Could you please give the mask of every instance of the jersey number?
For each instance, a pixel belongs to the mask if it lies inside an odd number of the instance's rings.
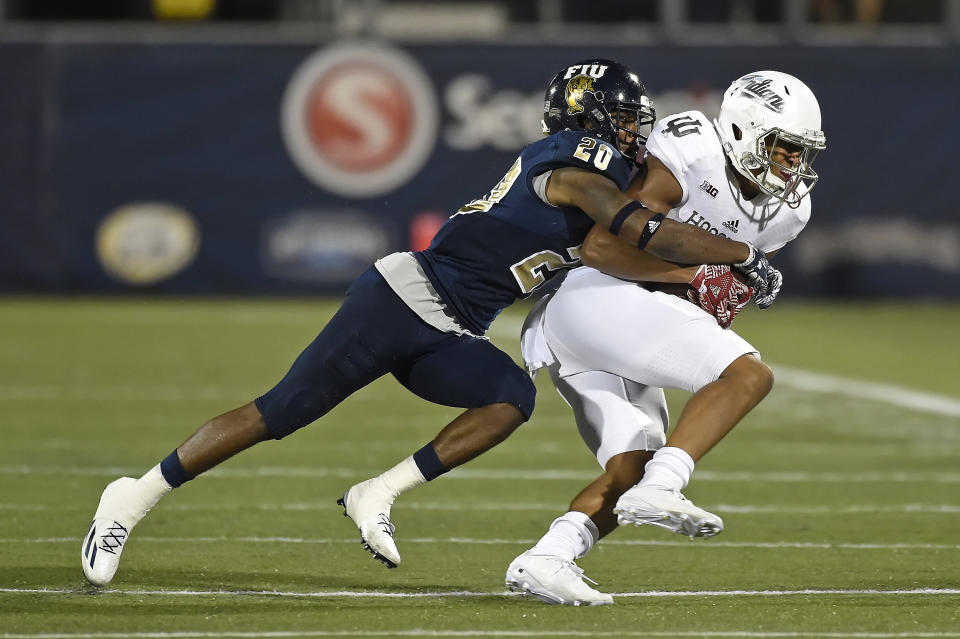
[[[518,156],[518,158],[498,184],[486,195],[482,198],[473,201],[460,208],[454,215],[473,213],[478,211],[487,212],[497,203],[501,201],[507,194],[521,172],[521,160]]]
[[[567,252],[572,259],[568,261],[554,251],[546,250],[538,252],[511,266],[511,270],[523,294],[529,294],[548,280],[543,271],[556,271],[562,269],[577,267],[580,263],[580,246],[566,248]]]
[[[587,137],[583,137],[573,156],[587,163],[592,160],[595,167],[602,171],[607,169],[613,156],[613,152],[611,148],[604,144],[598,144],[596,139]],[[595,154],[591,156],[591,152],[596,149]]]
[[[700,134],[700,127],[702,124],[700,121],[689,116],[683,116],[672,119],[666,123],[666,128],[662,131],[665,133],[671,133],[677,137],[683,137],[692,134]]]

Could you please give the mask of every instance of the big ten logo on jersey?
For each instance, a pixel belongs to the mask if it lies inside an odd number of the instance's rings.
[[[432,84],[417,62],[403,52],[381,44],[351,43],[324,48],[307,57],[292,75],[283,98],[281,119],[283,138],[295,165],[312,181],[335,194],[350,197],[373,197],[399,188],[419,171],[434,149],[437,131],[438,111]]]

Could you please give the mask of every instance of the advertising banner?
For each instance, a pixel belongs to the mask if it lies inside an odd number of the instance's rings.
[[[544,89],[562,66],[590,56],[610,57],[637,69],[661,116],[693,108],[715,117],[723,91],[733,79],[753,70],[774,68],[802,78],[819,96],[828,148],[814,164],[821,178],[812,195],[813,213],[806,231],[777,258],[789,296],[960,298],[960,228],[952,186],[949,131],[960,99],[960,61],[939,49],[612,47],[532,47],[485,44],[403,46],[381,42],[345,41],[321,46],[0,44],[0,126],[4,143],[0,151],[0,292],[127,292],[241,294],[337,293],[376,258],[394,250],[424,247],[443,219],[496,184],[524,145],[539,138]]]

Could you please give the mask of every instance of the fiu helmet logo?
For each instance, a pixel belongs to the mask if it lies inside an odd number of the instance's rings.
[[[748,75],[743,78],[738,88],[741,95],[761,102],[767,108],[777,113],[782,113],[784,106],[784,99],[770,87],[773,81],[760,75]]]
[[[576,74],[588,76],[594,78],[601,78],[604,74],[609,65],[589,64],[582,65],[573,65],[567,68],[567,69],[564,79],[570,80]]]
[[[594,79],[585,75],[577,75],[570,80],[566,86],[565,95],[569,113],[579,113],[583,112],[582,98],[585,93],[593,90]]]

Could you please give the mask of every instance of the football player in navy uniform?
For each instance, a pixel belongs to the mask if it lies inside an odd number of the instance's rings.
[[[620,243],[597,226],[586,240],[582,261],[596,266],[573,269],[555,293],[538,301],[526,320],[520,345],[529,370],[546,367],[558,391],[573,410],[579,432],[604,472],[575,496],[568,512],[557,518],[536,545],[513,560],[506,571],[506,586],[547,602],[580,605],[610,604],[614,598],[587,585],[576,561],[619,524],[654,525],[691,538],[710,537],[723,531],[723,519],[693,504],[682,494],[696,465],[771,389],[774,377],[753,346],[728,327],[753,293],[723,265],[682,266],[666,263],[645,252],[620,250]],[[797,78],[777,71],[757,71],[735,80],[727,90],[714,124],[699,110],[670,115],[657,122],[646,144],[645,172],[626,192],[673,219],[753,243],[771,255],[798,236],[811,216],[810,190],[819,178],[810,165],[826,145],[818,102],[812,91]],[[677,388],[693,393],[667,439],[668,413],[663,388]],[[782,281],[777,274],[764,294],[754,300],[762,308],[773,302]]]
[[[486,195],[465,205],[442,227],[426,251],[388,254],[352,283],[339,310],[277,385],[254,401],[211,419],[141,478],[120,478],[106,486],[81,549],[83,572],[98,587],[110,583],[131,530],[163,495],[239,452],[265,439],[280,439],[318,419],[358,389],[389,373],[415,394],[437,404],[466,408],[428,444],[384,474],[351,487],[340,500],[372,554],[391,568],[400,563],[390,519],[390,506],[401,491],[431,480],[500,443],[532,415],[536,390],[528,374],[482,336],[499,312],[515,300],[528,295],[562,270],[581,265],[581,245],[595,223],[628,245],[675,262],[732,264],[763,289],[773,272],[761,250],[655,214],[623,193],[634,173],[636,154],[656,116],[638,74],[611,60],[594,59],[567,66],[551,81],[545,101],[544,139],[526,147],[501,180]]]

